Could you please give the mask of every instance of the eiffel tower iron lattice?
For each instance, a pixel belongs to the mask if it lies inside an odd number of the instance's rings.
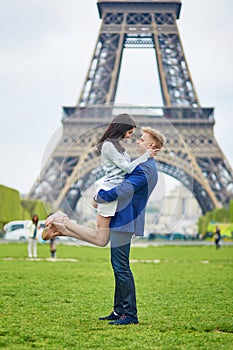
[[[202,209],[203,213],[216,207],[227,206],[233,195],[233,175],[231,167],[218,145],[213,132],[214,122],[214,109],[201,107],[188,67],[178,29],[177,20],[180,16],[181,0],[98,0],[97,5],[102,22],[90,65],[77,105],[73,107],[63,107],[63,135],[44,167],[39,178],[35,183],[28,196],[35,198],[42,198],[46,202],[50,203],[54,209],[60,207],[71,215],[83,192],[87,190],[94,181],[103,175],[100,166],[100,160],[96,155],[95,146],[101,134],[114,115],[124,112],[130,113],[135,119],[139,126],[145,125],[160,129],[167,137],[167,148],[157,156],[157,161],[159,170],[177,179],[193,192]],[[128,48],[153,49],[155,53],[163,101],[163,107],[152,107],[120,106],[114,105],[121,65],[123,50]],[[128,150],[132,157],[136,157],[134,142]]]

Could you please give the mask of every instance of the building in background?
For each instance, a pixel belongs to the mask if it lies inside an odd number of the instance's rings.
[[[169,194],[162,199],[155,201],[149,203],[146,213],[146,229],[145,236],[151,233],[168,234],[170,238],[170,233],[179,233],[187,237],[196,237],[197,233],[197,223],[198,219],[202,214],[201,208],[191,192],[182,185],[179,185],[172,189]]]

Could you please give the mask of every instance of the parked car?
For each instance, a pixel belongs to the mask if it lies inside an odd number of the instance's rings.
[[[14,221],[7,223],[4,227],[4,233],[5,231],[4,239],[12,241],[26,241],[28,238],[29,233],[29,229],[28,227],[31,221],[32,220],[26,220],[22,221],[18,220],[19,221]],[[38,222],[39,228],[37,236],[38,241],[42,242],[42,233],[43,229],[45,226],[44,221],[40,221]]]
[[[183,233],[179,232],[168,232],[166,233],[149,233],[148,238],[148,240],[163,239],[171,241],[172,240],[185,240],[189,238]]]

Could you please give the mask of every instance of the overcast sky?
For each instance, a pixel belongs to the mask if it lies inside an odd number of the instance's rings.
[[[1,127],[0,140],[0,183],[18,190],[22,193],[28,193],[40,171],[43,154],[54,133],[61,127],[62,106],[75,105],[81,90],[93,52],[100,24],[97,8],[95,0],[8,0],[1,3],[0,12],[0,54],[1,58],[0,73],[0,123]],[[178,23],[183,44],[192,77],[200,100],[203,107],[215,107],[216,124],[214,130],[216,139],[227,158],[233,165],[233,144],[232,140],[233,130],[232,113],[233,109],[232,80],[232,26],[233,0],[214,1],[210,0],[183,0],[181,15]],[[161,105],[161,98],[159,91],[158,81],[155,71],[155,60],[153,50],[130,50],[124,52],[121,74],[118,86],[116,102],[140,105]]]

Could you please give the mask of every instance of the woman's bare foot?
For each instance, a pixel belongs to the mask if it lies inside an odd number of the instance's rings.
[[[46,226],[42,232],[42,239],[45,241],[56,238],[58,236],[65,236],[60,232],[58,231],[56,227],[52,224],[47,227]]]

